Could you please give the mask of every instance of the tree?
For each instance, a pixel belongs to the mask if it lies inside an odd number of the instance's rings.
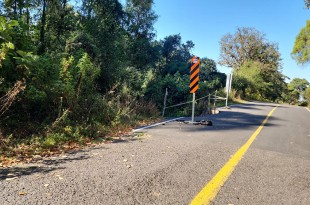
[[[246,62],[238,69],[234,71],[234,75],[232,87],[237,91],[236,94],[244,98],[254,98],[258,100],[262,100],[263,98],[260,91],[261,90],[265,87],[265,83],[262,77],[261,72],[260,64],[257,62]]]
[[[205,79],[207,78],[210,73],[217,72],[217,68],[216,63],[214,60],[207,58],[201,58],[200,71],[201,71],[200,74],[200,79],[204,80]]]
[[[287,89],[282,93],[283,99],[284,101],[283,102],[291,104],[297,104],[298,102],[299,96],[300,96],[298,91],[297,90],[293,90]]]
[[[308,87],[307,89],[306,87],[304,94],[304,98],[308,101],[308,105],[310,105],[310,87]]]
[[[217,70],[217,66],[215,61],[206,57],[205,58],[201,58],[200,72],[199,76],[200,76],[198,93],[202,93],[200,94],[205,95],[211,93],[212,93],[216,90],[219,90],[225,86],[226,78],[226,74],[222,73]]]
[[[259,100],[267,100],[274,101],[279,98],[280,98],[286,85],[284,81],[285,77],[281,72],[281,59],[277,44],[266,41],[265,35],[253,28],[238,28],[236,34],[228,34],[223,37],[220,42],[221,48],[220,59],[219,64],[234,68],[235,78],[232,86],[237,89],[237,93],[238,95]]]
[[[128,0],[124,8],[119,0],[5,0],[0,2],[0,133],[5,137],[11,135],[15,137],[26,138],[30,136],[37,136],[42,139],[54,136],[56,140],[76,140],[86,136],[104,135],[107,131],[108,126],[113,126],[120,122],[127,123],[129,118],[140,117],[144,114],[155,113],[155,102],[157,107],[161,106],[166,87],[169,88],[168,104],[174,104],[190,100],[189,87],[189,61],[192,56],[191,50],[194,46],[192,41],[182,42],[180,34],[168,36],[162,40],[155,41],[155,31],[154,26],[157,16],[153,9],[154,0]],[[215,62],[207,58],[202,58],[200,87],[197,96],[212,92],[223,87],[225,80],[225,75],[217,71]],[[175,108],[176,112],[181,109]]]
[[[259,62],[250,61],[245,63],[238,69],[234,70],[234,75],[232,87],[236,90],[236,97],[238,96],[249,99],[263,100],[274,101],[282,98],[282,94],[286,87],[284,80],[284,76],[277,70],[271,69],[267,66]]]
[[[304,0],[306,8],[308,8],[309,10],[310,6],[310,0]]]
[[[83,0],[81,11],[81,21],[82,27],[75,36],[79,36],[84,38],[79,38],[77,45],[83,43],[82,49],[88,49],[94,51],[90,56],[95,54],[93,61],[100,66],[101,71],[98,80],[98,87],[103,94],[112,88],[112,87],[121,82],[122,78],[126,78],[124,70],[125,47],[126,43],[124,32],[125,33],[122,23],[124,18],[124,12],[122,6],[118,0]],[[85,40],[84,42],[80,42],[80,40]]]
[[[146,70],[150,65],[154,65],[157,59],[158,55],[152,43],[153,39],[155,36],[154,29],[153,25],[157,19],[157,16],[152,9],[153,4],[153,0],[145,0],[141,1],[133,0],[128,0],[125,8],[126,14],[126,29],[128,33],[129,38],[128,45],[128,50],[129,62],[130,66],[137,68],[139,70]]]
[[[238,28],[235,34],[227,34],[221,38],[220,45],[220,57],[219,64],[237,69],[241,66],[248,61],[255,61],[270,65],[271,67],[278,68],[280,65],[280,55],[277,44],[269,42],[265,39],[265,35],[253,28]]]
[[[177,72],[178,71],[182,74],[188,74],[189,70],[188,63],[192,56],[191,51],[194,47],[194,43],[192,41],[188,41],[182,44],[182,40],[180,34],[175,34],[177,35],[171,35],[166,37],[162,40],[160,42],[162,57],[162,62],[160,70],[161,70],[161,74],[164,75],[168,73],[173,74]]]
[[[180,34],[176,35],[171,35],[167,37],[162,41],[163,47],[162,53],[165,60],[166,65],[167,65],[173,61],[173,60],[177,58],[177,56],[176,58],[178,52],[177,51],[181,49],[181,38]]]
[[[46,14],[47,0],[43,0],[42,11],[41,21],[40,34],[39,45],[38,50],[38,54],[42,54],[44,53],[46,49],[45,40],[45,34],[46,18]]]
[[[305,91],[305,90],[310,84],[306,79],[296,78],[295,78],[288,84],[288,88],[292,90],[298,90],[296,91],[301,92]]]
[[[161,41],[162,45],[162,54],[165,60],[166,65],[172,62],[181,61],[188,61],[191,57],[191,51],[194,47],[194,43],[191,41],[187,41],[184,45],[182,42],[180,34],[175,34],[177,35],[171,35],[164,38],[165,39]]]
[[[293,59],[295,59],[297,63],[303,65],[309,62],[310,62],[310,53],[309,49],[310,39],[310,20],[307,20],[306,25],[307,26],[303,27],[297,36],[295,40],[295,41],[292,53],[291,52]]]
[[[290,94],[291,92],[291,97],[290,97],[292,100],[292,96],[296,96],[295,97],[293,102],[296,104],[299,100],[300,103],[304,103],[305,100],[309,102],[308,94],[307,91],[310,86],[309,87],[310,83],[305,79],[297,78],[294,78],[288,85],[288,90]]]
[[[7,16],[13,19],[17,20],[21,18],[23,14],[23,10],[26,3],[24,0],[6,0],[4,4],[4,8],[6,11]]]
[[[310,60],[310,55],[308,51],[307,50],[307,43],[309,43],[309,38],[310,24],[309,19],[306,23],[306,27],[302,28],[300,32],[296,38],[292,54],[293,57],[293,59],[294,57],[298,64],[304,64],[309,62]],[[310,0],[304,0],[306,8],[309,9],[310,7]]]

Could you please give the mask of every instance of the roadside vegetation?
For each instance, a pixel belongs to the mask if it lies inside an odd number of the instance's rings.
[[[0,4],[0,159],[1,166],[14,162],[23,161],[39,155],[46,156],[108,140],[114,137],[130,131],[132,127],[155,120],[160,118],[166,87],[168,90],[167,105],[172,105],[192,100],[189,91],[189,60],[193,55],[192,50],[195,46],[192,41],[183,42],[180,34],[173,34],[157,41],[153,25],[158,17],[152,9],[153,0],[128,0],[124,6],[117,0],[79,0],[74,2],[65,0],[44,0],[40,1],[30,0],[4,0]],[[265,35],[254,28],[238,28],[235,33],[224,35],[220,43],[221,53],[219,64],[233,68],[233,91],[230,96],[231,100],[237,99],[256,100],[296,104],[300,103],[299,98],[303,96],[305,106],[310,99],[309,83],[304,79],[294,79],[287,85],[285,76],[281,73],[281,59],[277,44],[268,41]],[[227,75],[218,71],[216,61],[202,56],[198,98],[216,92],[225,97],[224,89]],[[179,107],[169,110],[169,115],[189,115],[190,108]],[[202,101],[197,107],[198,113],[204,113],[206,101]]]

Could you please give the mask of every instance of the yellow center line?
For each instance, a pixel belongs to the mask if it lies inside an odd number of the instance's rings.
[[[248,140],[230,159],[211,180],[206,185],[191,202],[190,205],[208,205],[216,196],[220,189],[224,184],[231,174],[236,166],[240,161],[243,156],[247,151],[250,146],[261,131],[267,122],[269,118],[278,106],[271,110],[265,119],[255,132],[252,135]]]

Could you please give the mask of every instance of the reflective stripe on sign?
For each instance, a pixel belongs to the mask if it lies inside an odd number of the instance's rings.
[[[190,93],[195,93],[198,89],[199,74],[200,70],[200,59],[198,57],[194,56],[191,60],[192,61],[192,65],[190,69]]]

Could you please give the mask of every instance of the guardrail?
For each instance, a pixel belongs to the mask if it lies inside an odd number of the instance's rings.
[[[227,98],[221,97],[222,96],[217,96],[217,90],[213,95],[210,94],[206,96],[199,98],[195,100],[195,103],[200,100],[207,98],[208,98],[208,106],[207,106],[209,109],[211,102],[211,100],[213,100],[213,108],[217,107],[216,106],[216,101],[220,101],[223,100],[227,101]],[[167,109],[180,106],[183,105],[193,103],[193,100],[191,101],[181,103],[173,105],[167,106],[166,107],[166,103],[168,93],[166,88],[166,92],[164,100],[164,106],[162,114],[163,118],[164,117],[166,109]],[[212,95],[212,98],[211,97]]]

